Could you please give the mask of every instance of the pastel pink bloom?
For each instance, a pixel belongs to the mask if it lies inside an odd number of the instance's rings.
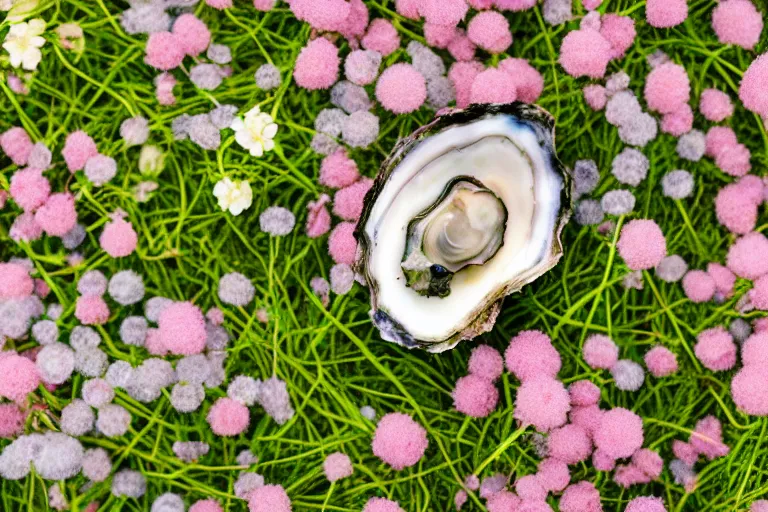
[[[624,56],[626,52],[633,44],[636,36],[635,22],[630,16],[622,16],[610,13],[603,16],[601,22],[600,34],[611,43],[612,49],[612,59],[620,58]]]
[[[609,369],[615,365],[618,360],[618,356],[619,350],[617,346],[610,337],[600,334],[592,334],[585,342],[582,350],[584,358],[588,365],[595,369]]]
[[[666,512],[662,499],[657,497],[638,497],[630,501],[625,510],[625,512]]]
[[[40,383],[40,378],[34,362],[27,358],[18,355],[14,353],[8,353],[0,358],[0,396],[4,397],[12,401],[21,402],[27,397],[27,395],[36,389]]]
[[[600,388],[592,382],[588,380],[579,380],[572,383],[568,388],[570,400],[572,406],[588,406],[598,404],[601,395]]]
[[[179,355],[199,354],[204,349],[206,340],[205,319],[200,309],[189,302],[174,302],[163,309],[159,316],[157,333],[159,344],[172,353]]]
[[[338,32],[347,39],[357,44],[357,39],[363,36],[368,25],[369,17],[368,9],[362,0],[349,0],[350,10],[349,14],[338,29]]]
[[[755,333],[762,332],[768,332],[768,318],[758,318],[753,321],[753,328]]]
[[[169,353],[168,349],[163,345],[162,340],[159,334],[159,329],[155,328],[148,328],[145,343],[145,347],[150,354],[155,355],[163,356]]]
[[[337,81],[341,62],[338,53],[338,48],[325,38],[318,38],[309,42],[301,51],[296,61],[294,72],[294,79],[299,86],[309,90],[328,89]]]
[[[29,95],[29,90],[25,83],[17,76],[15,74],[9,73],[7,77],[7,82],[10,89],[15,93],[21,95]]]
[[[467,501],[468,499],[468,495],[466,491],[461,488],[454,497],[454,504],[457,510],[460,510]]]
[[[672,62],[668,62],[655,68],[647,75],[644,91],[644,95],[649,108],[663,114],[668,114],[678,111],[690,98],[690,81],[685,69],[681,66]]]
[[[601,5],[602,1],[603,0],[582,0],[582,4],[586,10],[591,11],[592,11],[596,9]]]
[[[516,494],[506,490],[502,490],[502,491],[495,493],[487,499],[486,506],[489,512],[500,512],[517,511],[522,501]]]
[[[469,23],[467,27],[467,35],[472,42],[477,46],[493,54],[501,53],[508,49],[512,42],[512,37],[507,19],[500,13],[493,11],[484,11],[475,15]]]
[[[658,28],[669,28],[680,24],[684,22],[688,15],[688,11],[687,0],[647,0],[646,7],[646,19],[651,26]]]
[[[644,437],[642,419],[636,414],[626,409],[618,407],[604,413],[599,427],[595,434],[594,440],[596,448],[612,458],[617,459],[629,457],[642,446]]]
[[[728,446],[723,443],[722,434],[722,427],[720,421],[713,416],[710,415],[698,421],[692,434],[689,441],[692,446],[699,454],[703,455],[709,460],[725,456],[730,451]]]
[[[428,445],[427,434],[426,430],[409,416],[402,413],[388,413],[380,419],[373,437],[372,450],[376,456],[396,470],[400,470],[415,465],[423,456]]]
[[[737,138],[735,133],[730,127],[720,126],[714,126],[707,132],[706,139],[706,155],[715,158],[727,147],[734,146],[738,144]]]
[[[448,47],[460,34],[459,30],[455,26],[445,25],[440,25],[429,23],[425,23],[423,28],[426,41],[428,45],[435,48],[444,49]]]
[[[731,382],[731,393],[734,401],[739,409],[748,414],[756,416],[768,416],[768,373],[763,365],[747,365],[742,368],[733,378]]]
[[[248,408],[244,405],[237,401],[226,397],[218,398],[205,417],[215,435],[223,436],[233,436],[241,434],[247,429],[250,420]]]
[[[23,432],[24,423],[27,415],[19,409],[18,405],[11,403],[2,403],[0,406],[0,438],[12,438]]]
[[[613,480],[622,487],[627,488],[633,485],[640,484],[645,484],[651,482],[652,478],[646,474],[639,468],[632,464],[628,465],[617,465]]]
[[[162,73],[156,77],[154,81],[156,89],[156,97],[160,105],[172,105],[175,103],[176,99],[173,93],[173,89],[177,82],[173,75],[166,73]]]
[[[553,512],[553,510],[545,501],[537,500],[523,500],[516,512]]]
[[[211,34],[205,23],[191,13],[184,13],[175,20],[171,31],[176,38],[177,43],[185,54],[191,56],[197,56],[208,48],[211,41]]]
[[[412,65],[405,63],[398,63],[389,67],[382,73],[377,82],[375,92],[377,98],[384,108],[396,114],[410,113],[418,109],[424,102],[426,98],[426,82],[424,78]]]
[[[465,476],[464,484],[469,490],[476,491],[480,488],[480,483],[479,478],[475,474]]]
[[[34,294],[43,299],[47,297],[51,290],[47,283],[42,279],[34,279]]]
[[[679,137],[689,132],[693,127],[694,114],[689,104],[683,104],[674,112],[665,114],[662,119],[661,128],[663,132]]]
[[[401,15],[412,20],[416,20],[420,19],[419,9],[418,8],[422,0],[395,0],[395,7],[397,12]]]
[[[10,229],[9,234],[12,239],[16,241],[22,240],[25,241],[31,241],[39,239],[42,235],[42,229],[37,223],[35,219],[35,215],[29,212],[26,212],[16,217]]]
[[[480,418],[490,415],[495,409],[497,405],[499,396],[498,390],[492,381],[476,375],[471,374],[458,379],[452,394],[454,405],[458,411],[471,417]]]
[[[62,151],[62,155],[69,170],[73,173],[84,168],[86,161],[90,158],[97,155],[98,151],[95,142],[85,131],[79,130],[69,134],[66,139]]]
[[[710,88],[702,91],[699,105],[699,109],[702,114],[707,120],[715,122],[720,122],[732,116],[734,112],[734,107],[728,95],[724,92]]]
[[[348,186],[337,191],[334,196],[333,213],[337,216],[345,220],[357,222],[363,210],[363,202],[366,195],[373,185],[373,180],[364,176],[363,178]]]
[[[724,328],[720,326],[702,331],[698,336],[694,351],[697,357],[705,367],[713,371],[725,371],[731,369],[735,365],[737,356],[737,348],[730,333]]]
[[[77,214],[75,209],[74,198],[70,193],[54,193],[49,196],[47,200],[35,213],[35,221],[48,235],[57,236],[63,236],[73,228],[77,221]]]
[[[581,481],[567,487],[563,493],[559,503],[559,508],[560,512],[603,512],[599,492],[591,482],[585,481]]]
[[[523,382],[544,377],[554,379],[561,368],[561,360],[558,352],[552,345],[549,337],[540,331],[529,330],[521,332],[511,339],[508,347],[505,352],[505,360],[507,369]]]
[[[738,276],[746,279],[755,280],[768,272],[768,260],[765,256],[768,252],[768,239],[762,234],[758,232],[751,232],[736,240],[730,247],[727,257],[727,267]]]
[[[292,509],[291,502],[285,490],[282,486],[273,484],[259,486],[248,494],[248,504],[249,512],[291,512]]]
[[[592,443],[587,433],[582,427],[573,424],[569,424],[552,431],[549,436],[548,441],[549,456],[557,459],[571,465],[588,459],[592,453]]]
[[[334,482],[352,475],[353,471],[352,463],[350,459],[346,454],[339,452],[335,452],[326,457],[323,464],[323,471],[326,477],[330,482]]]
[[[108,321],[110,313],[108,306],[102,297],[97,295],[87,295],[78,297],[76,303],[75,316],[83,325],[103,325]]]
[[[692,466],[698,461],[698,454],[691,444],[680,440],[674,440],[672,444],[672,448],[674,456],[690,466]]]
[[[614,50],[610,42],[598,32],[594,30],[585,29],[571,31],[565,37],[561,46],[559,62],[568,74],[576,78],[584,76],[592,78],[600,78],[604,77],[608,63],[614,54]]]
[[[538,480],[537,475],[527,475],[517,479],[515,483],[515,490],[517,494],[522,500],[539,501],[544,501],[547,495],[547,491]]]
[[[495,0],[494,3],[497,9],[501,10],[520,11],[526,10],[532,8],[537,2],[537,0]]]
[[[363,512],[404,512],[397,502],[381,497],[371,497],[366,503],[363,509]]]
[[[144,59],[145,63],[155,68],[165,71],[173,69],[179,66],[182,62],[185,56],[184,47],[179,38],[173,33],[166,31],[160,32],[150,33],[145,50],[146,54]]]
[[[510,78],[509,74],[497,68],[488,68],[477,75],[471,87],[470,102],[476,104],[509,103],[513,102],[517,100],[517,91],[513,82]]]
[[[612,471],[616,466],[616,459],[608,454],[607,452],[599,450],[595,450],[593,454],[592,461],[593,465],[597,471]]]
[[[328,242],[328,251],[335,263],[351,265],[355,264],[357,249],[357,242],[354,237],[355,223],[349,222],[341,222],[332,230]]]
[[[314,28],[321,31],[338,31],[343,27],[351,11],[350,3],[345,0],[292,0],[289,4],[292,11],[297,18],[308,23]]]
[[[138,237],[130,222],[118,217],[117,217],[106,224],[99,239],[99,242],[102,249],[113,258],[125,257],[133,253],[137,245]]]
[[[662,473],[664,462],[660,455],[656,451],[644,448],[635,452],[632,457],[632,464],[652,479],[657,479]]]
[[[360,175],[355,161],[350,158],[345,150],[340,149],[335,152],[325,157],[321,163],[319,181],[323,185],[332,188],[342,188],[350,185],[359,179]]]
[[[758,42],[763,28],[763,17],[750,0],[727,0],[719,3],[712,15],[712,26],[721,43],[737,45],[749,50],[753,49]]]
[[[568,392],[560,381],[545,376],[541,378],[524,381],[518,389],[515,404],[514,417],[519,420],[525,425],[533,425],[539,432],[545,432],[561,426],[566,423],[567,417],[570,407]]]
[[[356,50],[349,53],[344,62],[345,77],[351,82],[358,85],[368,85],[374,82],[379,74],[379,69],[381,61],[381,55],[377,52],[370,50]]]
[[[467,0],[468,4],[475,10],[481,10],[488,9],[492,8],[494,4],[494,0]]]
[[[670,375],[678,370],[678,365],[676,355],[668,349],[662,346],[658,345],[645,354],[644,359],[646,365],[650,373],[655,377],[660,378]]]
[[[26,211],[32,211],[44,204],[49,196],[50,192],[50,184],[47,178],[42,175],[42,170],[31,168],[25,168],[14,173],[10,181],[10,192],[11,196],[20,207]]]
[[[458,61],[470,61],[474,58],[476,49],[475,45],[464,32],[460,30],[447,46],[447,49],[453,58]]]
[[[212,499],[207,499],[205,500],[200,500],[194,503],[188,510],[188,512],[223,512],[221,505],[216,500]]]
[[[536,475],[541,486],[546,490],[550,492],[560,492],[564,490],[570,482],[570,474],[567,463],[551,457],[543,460],[539,463]]]
[[[692,270],[686,273],[682,281],[682,285],[686,296],[694,303],[701,303],[709,301],[713,299],[716,289],[715,282],[711,275],[704,271],[700,270]]]
[[[367,50],[371,50],[376,51],[386,57],[395,51],[400,45],[400,38],[395,28],[389,20],[382,18],[377,18],[372,21],[368,27],[367,31],[361,42],[362,46]]]
[[[230,0],[204,0],[207,5],[216,9],[224,9],[232,7],[234,1]]]
[[[602,86],[597,84],[593,84],[585,87],[583,90],[584,97],[587,104],[592,110],[599,111],[606,107],[607,97],[606,89]]]
[[[717,263],[710,262],[707,267],[707,273],[714,279],[716,292],[724,297],[730,297],[733,293],[736,280],[736,276],[726,267]]]
[[[618,252],[631,270],[646,270],[657,266],[666,255],[666,241],[661,230],[653,220],[647,219],[637,219],[629,222],[623,226],[617,246]]]
[[[716,155],[716,165],[724,172],[732,176],[740,177],[745,175],[751,170],[751,166],[750,162],[751,154],[748,148],[742,144],[737,144],[725,147]]]
[[[745,108],[760,115],[765,118],[768,117],[768,95],[764,94],[768,83],[768,53],[764,53],[755,59],[744,74],[740,85],[739,96]]]
[[[472,351],[469,360],[468,367],[469,373],[493,382],[498,379],[501,375],[503,371],[504,363],[502,356],[497,350],[487,345],[478,345]]]
[[[715,209],[718,221],[730,231],[739,234],[745,234],[751,231],[755,228],[757,220],[759,206],[761,201],[755,201],[749,195],[744,193],[744,188],[737,183],[733,183],[721,188],[715,199]]]
[[[15,263],[6,263],[0,262],[0,300],[17,299],[28,297],[34,292],[34,281],[30,276],[28,270],[22,265]]]
[[[764,367],[768,366],[768,332],[762,331],[751,335],[744,343],[742,347],[742,361],[745,366],[754,365]]]
[[[331,217],[326,204],[330,201],[330,197],[326,194],[322,194],[317,201],[311,202],[307,206],[309,213],[308,213],[306,229],[307,236],[311,238],[317,238],[330,231]]]
[[[765,275],[754,281],[752,289],[748,292],[751,304],[757,309],[765,311],[768,310],[768,275]]]
[[[499,68],[511,77],[519,100],[528,103],[535,103],[542,93],[544,86],[544,80],[541,74],[524,59],[510,57],[503,60],[499,63]]]
[[[483,71],[484,67],[481,63],[474,61],[468,62],[457,62],[452,65],[448,73],[448,77],[453,83],[456,94],[456,105],[460,108],[464,108],[470,104],[472,87],[476,77]]]
[[[462,21],[468,10],[468,6],[465,0],[422,0],[418,7],[420,15],[424,18],[426,22],[431,24],[455,27],[461,21]]]
[[[253,0],[254,8],[260,11],[265,12],[270,11],[275,6],[276,0]]]
[[[13,127],[0,135],[0,146],[7,156],[17,165],[26,165],[28,159],[34,145],[26,131],[20,127]]]

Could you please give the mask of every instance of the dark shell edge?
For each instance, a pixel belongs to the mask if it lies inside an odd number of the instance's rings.
[[[470,339],[492,329],[505,296],[519,291],[523,287],[549,271],[558,263],[563,253],[561,234],[571,215],[571,172],[558,158],[555,147],[555,119],[550,113],[538,106],[517,102],[506,104],[474,104],[465,109],[451,109],[438,114],[435,119],[399,141],[383,163],[373,185],[364,198],[364,207],[354,232],[358,245],[358,257],[354,270],[362,275],[367,282],[371,295],[371,318],[384,339],[397,343],[407,348],[422,348],[436,353],[452,348],[462,340]],[[475,313],[475,319],[461,331],[440,342],[424,341],[416,339],[411,335],[383,309],[378,308],[376,301],[378,290],[377,284],[367,271],[367,258],[373,243],[365,233],[365,227],[374,205],[389,177],[409,152],[425,138],[458,124],[464,124],[499,114],[512,116],[532,129],[550,159],[550,164],[563,178],[564,184],[561,194],[561,205],[556,224],[549,265],[533,278],[520,282],[513,282],[502,288]]]

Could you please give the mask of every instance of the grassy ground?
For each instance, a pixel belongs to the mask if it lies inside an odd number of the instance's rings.
[[[448,511],[464,475],[500,472],[522,475],[534,472],[538,461],[525,430],[518,429],[512,416],[516,380],[504,375],[499,410],[484,420],[469,419],[452,410],[450,392],[457,377],[464,375],[472,341],[441,355],[411,352],[379,340],[368,319],[368,294],[360,285],[324,310],[307,287],[313,275],[327,275],[330,264],[324,239],[311,241],[298,229],[283,239],[270,238],[258,230],[257,213],[273,203],[293,209],[303,224],[306,203],[321,194],[316,178],[321,158],[309,149],[315,115],[329,104],[329,93],[301,91],[289,79],[294,60],[310,33],[282,4],[270,14],[257,13],[245,0],[223,13],[201,6],[196,10],[213,31],[215,41],[232,46],[234,75],[213,93],[199,92],[178,72],[177,105],[160,108],[154,98],[153,71],[143,63],[143,38],[128,36],[120,28],[117,17],[126,4],[104,0],[41,1],[41,15],[51,26],[76,20],[85,30],[86,48],[81,57],[60,48],[51,32],[30,96],[17,96],[0,83],[0,130],[19,124],[58,153],[69,130],[84,129],[96,139],[99,149],[117,159],[120,172],[110,185],[93,190],[81,175],[69,181],[69,188],[79,194],[78,211],[88,230],[83,266],[68,267],[62,246],[51,239],[16,246],[7,235],[17,207],[0,210],[0,257],[28,256],[55,285],[53,293],[65,306],[61,330],[74,327],[75,280],[88,269],[97,268],[109,273],[129,267],[143,273],[149,294],[193,300],[205,309],[217,304],[215,285],[222,274],[236,269],[252,278],[257,288],[257,302],[246,308],[225,307],[226,323],[234,335],[226,368],[229,376],[245,373],[263,379],[274,373],[286,380],[298,414],[282,428],[257,409],[248,433],[233,439],[215,438],[200,412],[181,416],[170,407],[167,395],[149,405],[139,404],[120,391],[116,400],[135,416],[129,434],[120,439],[86,438],[85,445],[106,447],[116,468],[133,467],[148,476],[148,492],[140,500],[111,498],[108,481],[81,492],[84,476],[65,483],[74,511],[97,499],[105,510],[148,510],[155,497],[168,490],[186,495],[187,503],[212,495],[232,510],[245,510],[245,503],[233,497],[237,452],[249,446],[262,461],[251,469],[286,487],[296,510],[359,511],[371,495],[392,497],[408,511]],[[678,284],[668,285],[646,272],[644,291],[625,290],[620,283],[627,270],[615,252],[612,239],[571,223],[564,232],[566,257],[551,273],[506,302],[495,330],[479,340],[503,350],[511,336],[523,328],[539,328],[550,334],[562,356],[564,382],[588,377],[603,387],[603,407],[625,406],[644,417],[646,444],[670,461],[672,439],[686,439],[697,420],[710,413],[722,420],[731,454],[712,463],[700,463],[700,488],[688,496],[665,469],[660,481],[625,491],[589,465],[573,466],[573,480],[588,479],[599,487],[605,511],[619,511],[636,495],[659,494],[673,511],[746,510],[750,502],[768,492],[768,421],[739,414],[729,396],[730,374],[707,372],[691,354],[697,332],[736,318],[733,305],[746,289],[740,282],[736,296],[724,304],[691,305]],[[730,180],[708,160],[693,164],[676,157],[674,138],[663,135],[644,150],[652,162],[649,178],[637,189],[636,217],[654,218],[666,233],[669,250],[686,258],[694,269],[724,258],[730,236],[716,223],[712,200],[717,189]],[[609,173],[611,159],[623,148],[615,128],[585,106],[580,91],[586,82],[568,77],[556,63],[561,38],[578,24],[550,28],[537,10],[510,16],[515,40],[509,54],[528,58],[545,75],[546,89],[539,103],[557,116],[559,155],[568,165],[581,158],[595,158],[603,175],[596,197],[619,185]],[[626,69],[638,94],[649,68],[644,56],[660,48],[684,65],[691,76],[694,99],[705,87],[716,86],[735,96],[741,75],[755,55],[718,44],[709,24],[715,0],[691,0],[689,21],[676,29],[659,31],[644,25],[644,2],[604,0],[606,12],[630,13],[638,22],[639,38],[625,59],[611,64],[611,71]],[[169,124],[178,114],[207,112],[215,101],[271,111],[280,125],[277,149],[261,160],[249,157],[228,137],[217,152],[206,152],[189,142],[174,142]],[[621,347],[621,356],[638,361],[650,346],[659,342],[677,352],[682,371],[662,380],[650,379],[636,394],[617,391],[606,374],[590,370],[578,354],[586,335],[595,332],[609,333]],[[387,468],[370,453],[373,425],[357,411],[367,403],[379,412],[402,411],[414,416],[430,432],[428,454],[416,467],[398,472]],[[136,113],[150,118],[151,141],[167,150],[166,168],[150,203],[134,202],[129,188],[139,181],[137,148],[126,149],[118,135],[119,122]],[[372,148],[351,152],[364,174],[372,176],[396,140],[432,118],[429,111],[396,117],[379,109],[383,134]],[[97,234],[115,208],[126,210],[140,237],[137,254],[114,261],[98,249]],[[224,175],[250,180],[254,190],[254,206],[238,218],[219,211],[212,193],[212,184]],[[47,510],[46,482],[33,476],[18,482],[0,481],[2,510]],[[753,167],[762,174],[768,162],[768,137],[758,118],[739,108],[730,123],[753,154]],[[60,409],[79,393],[83,378],[78,376],[52,394],[38,394],[45,408],[29,419],[28,431],[55,426]],[[696,178],[696,197],[678,203],[660,196],[660,176],[676,167],[691,170]],[[147,352],[117,342],[118,321],[140,308],[118,310],[102,331],[110,357],[139,363]],[[350,455],[356,468],[354,476],[330,487],[320,470],[324,456],[339,449]],[[404,39],[421,39],[421,26],[395,15],[392,0],[366,1],[372,16],[392,19]],[[254,85],[253,72],[265,61],[275,62],[287,79],[275,94],[265,94]],[[175,440],[205,440],[212,451],[194,465],[176,460],[170,447]],[[59,191],[70,178],[58,156],[51,181]],[[14,168],[2,159],[0,186],[5,190]],[[254,316],[260,306],[269,309],[270,323],[261,325]],[[204,409],[225,392],[209,390]],[[469,510],[484,510],[478,498],[470,498]],[[408,59],[400,50],[386,61]],[[19,350],[35,346],[35,342],[17,343]],[[709,126],[697,115],[696,128]],[[764,215],[758,229],[768,229]],[[757,50],[766,50],[765,35]]]

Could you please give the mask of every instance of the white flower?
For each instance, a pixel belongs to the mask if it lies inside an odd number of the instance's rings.
[[[258,105],[245,114],[244,119],[236,118],[232,122],[231,127],[235,132],[235,139],[242,147],[248,150],[252,156],[261,157],[264,153],[273,149],[274,145],[273,139],[277,132],[278,128],[273,119],[269,114],[261,112]]]
[[[215,184],[213,192],[214,196],[218,199],[218,205],[224,211],[229,210],[231,214],[237,216],[251,206],[253,195],[250,185],[246,180],[235,182],[228,178],[224,178]]]
[[[10,55],[10,62],[13,67],[21,67],[26,70],[30,71],[34,71],[43,57],[40,48],[44,45],[45,40],[41,35],[45,30],[45,22],[41,19],[37,18],[29,21],[11,25],[9,33],[8,33],[2,46],[7,50]]]
[[[164,169],[164,161],[165,155],[159,147],[152,145],[146,145],[142,147],[139,158],[139,170],[141,174],[148,175],[157,175]]]

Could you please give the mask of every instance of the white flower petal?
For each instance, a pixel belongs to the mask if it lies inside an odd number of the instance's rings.
[[[267,125],[262,132],[262,135],[266,138],[270,139],[274,138],[277,132],[278,128],[277,124],[272,123]]]

